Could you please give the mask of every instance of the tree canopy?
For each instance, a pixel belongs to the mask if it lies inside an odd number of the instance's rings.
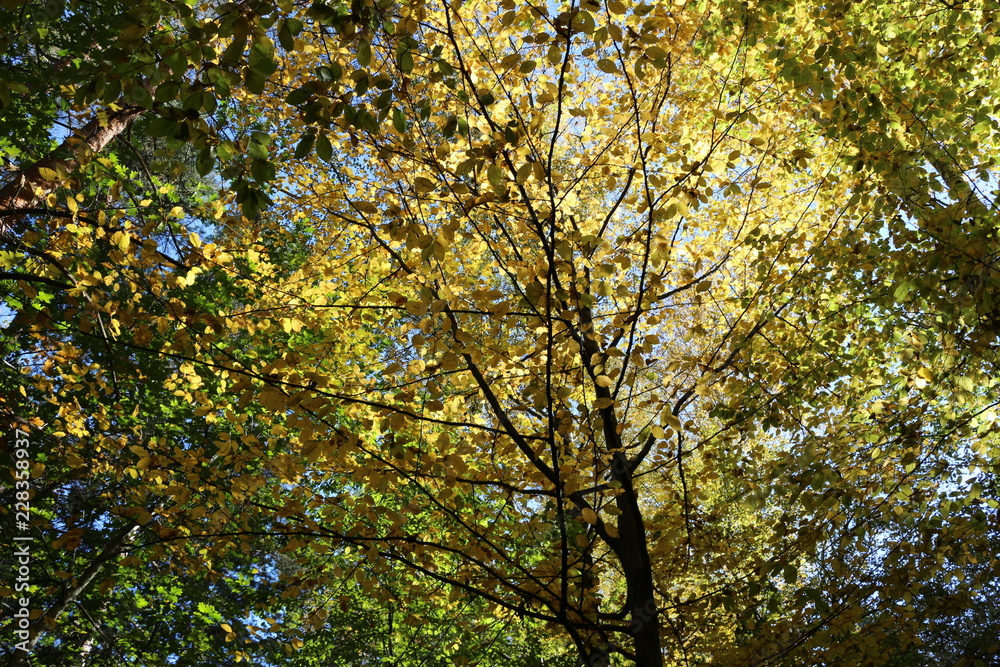
[[[996,652],[998,565],[997,353],[1000,335],[998,168],[1000,153],[1000,11],[987,1],[801,3],[726,0],[519,2],[265,2],[2,0],[0,25],[0,147],[7,165],[0,188],[0,414],[30,433],[32,533],[30,664],[432,664],[605,665],[989,664]],[[5,539],[14,537],[14,459],[2,484]],[[9,665],[28,662],[9,625],[3,640]]]

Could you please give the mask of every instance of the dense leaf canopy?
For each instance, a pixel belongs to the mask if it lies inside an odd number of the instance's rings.
[[[988,664],[995,659],[998,522],[997,352],[1000,341],[998,162],[1000,155],[1000,11],[988,0],[800,3],[778,1],[391,2],[1,0],[0,137],[6,168],[0,188],[0,416],[28,431],[33,545],[30,636],[20,646],[11,624],[2,640],[10,663],[54,664],[561,664],[609,665]],[[2,490],[5,542],[15,536],[16,465]]]

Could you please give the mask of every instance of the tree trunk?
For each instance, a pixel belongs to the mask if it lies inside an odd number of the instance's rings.
[[[658,615],[656,603],[651,560],[649,556],[644,523],[630,478],[624,492],[618,496],[617,505],[622,512],[618,523],[620,538],[611,545],[619,560],[626,580],[626,602],[629,610],[631,625],[629,632],[633,636],[636,667],[662,667],[663,663]],[[620,452],[615,455],[625,457]]]
[[[600,409],[607,450],[612,453],[611,478],[621,483],[622,487],[615,500],[618,511],[618,537],[605,539],[620,563],[626,582],[626,603],[630,617],[631,626],[628,632],[632,635],[636,667],[663,667],[663,659],[652,566],[647,540],[646,530],[632,476],[632,471],[618,432],[618,419],[613,406]],[[591,358],[600,351],[595,341],[582,335],[582,358]],[[593,321],[591,310],[585,306],[581,311],[580,332],[592,331]],[[612,399],[610,389],[595,384],[594,389],[597,398]]]
[[[61,145],[33,164],[15,172],[11,181],[0,190],[0,236],[18,241],[26,230],[27,220],[21,211],[35,206],[45,197],[61,186],[62,178],[53,179],[44,177],[41,171],[48,170],[64,175],[72,174],[81,164],[77,152],[81,143],[85,145],[94,153],[100,152],[146,110],[142,107],[131,106],[109,113],[102,119],[101,114],[96,115],[87,124],[65,139]]]

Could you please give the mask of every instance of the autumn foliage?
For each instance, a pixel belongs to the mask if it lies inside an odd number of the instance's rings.
[[[151,1],[107,9],[111,31],[84,45],[60,36],[60,22],[80,21],[79,6],[3,1],[3,124],[22,116],[67,129],[0,142],[13,164],[0,191],[0,284],[5,340],[0,415],[35,419],[37,532],[49,568],[34,589],[33,647],[41,660],[102,664],[143,651],[141,642],[108,638],[160,596],[198,612],[181,626],[156,629],[171,656],[264,664],[366,664],[373,656],[405,664],[766,665],[987,663],[1000,646],[972,629],[959,649],[933,633],[968,614],[1000,621],[987,600],[997,588],[997,346],[1000,333],[1000,272],[997,267],[998,13],[988,2],[569,2],[188,3]],[[33,67],[59,84],[32,98],[16,75]],[[204,578],[206,588],[179,583],[183,572]]]

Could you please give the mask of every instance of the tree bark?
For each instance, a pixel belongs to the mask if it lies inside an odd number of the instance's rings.
[[[629,610],[631,624],[629,632],[633,636],[636,667],[662,667],[663,659],[651,559],[649,555],[644,522],[630,475],[615,475],[623,484],[623,492],[618,496],[616,505],[621,512],[618,519],[619,538],[610,545],[618,558],[626,581],[626,602]],[[619,467],[627,465],[623,451],[615,452]]]
[[[63,141],[61,145],[33,164],[14,173],[12,180],[0,190],[0,236],[17,241],[26,231],[27,219],[21,211],[33,207],[60,186],[61,179],[51,180],[42,176],[43,169],[70,175],[81,165],[77,152],[81,143],[95,153],[102,151],[108,144],[128,128],[131,123],[147,109],[136,106],[130,106],[105,114],[99,113],[85,125]]]
[[[613,406],[600,409],[606,446],[613,457],[610,469],[611,478],[621,483],[622,491],[615,500],[618,511],[618,538],[605,538],[619,562],[626,581],[626,599],[631,625],[628,633],[632,634],[636,667],[663,667],[663,657],[652,567],[644,521],[632,477],[632,468],[626,455],[618,431],[618,419]],[[581,335],[583,358],[591,358],[600,351],[593,340]],[[591,310],[585,306],[581,311],[580,332],[592,331],[593,321]],[[596,398],[612,399],[610,388],[594,384]]]

